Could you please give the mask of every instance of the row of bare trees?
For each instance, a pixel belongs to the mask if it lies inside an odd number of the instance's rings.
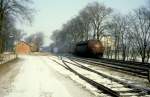
[[[83,9],[79,12],[78,16],[75,17],[69,21],[65,24],[64,24],[62,29],[54,31],[54,33],[51,38],[51,39],[56,42],[52,45],[54,46],[56,45],[60,49],[62,50],[71,49],[72,45],[78,43],[76,42],[92,39],[101,39],[108,25],[107,24],[108,20],[109,22],[109,17],[112,12],[112,9],[108,7],[107,7],[103,4],[97,3],[99,2],[94,2],[89,4]],[[65,49],[62,49],[63,48]]]
[[[30,8],[30,4],[33,3],[29,0],[0,0],[0,53],[3,53],[6,49],[10,49],[12,47],[10,47],[16,39],[18,39],[23,35],[20,32],[22,31],[18,29],[16,27],[16,22],[21,21],[21,23],[25,21],[30,22],[31,22],[32,18],[31,19],[33,10]]]
[[[105,55],[104,57],[120,60],[120,59],[124,61],[129,60],[135,61],[140,58],[142,62],[148,62],[150,55],[150,9],[148,6],[144,6],[134,10],[130,13],[126,15],[123,15],[119,13],[114,12],[111,8],[107,7],[103,4],[101,4],[97,2],[94,2],[89,4],[83,9],[79,12],[78,16],[75,17],[69,21],[65,24],[64,24],[62,29],[54,31],[54,33],[51,38],[52,38],[54,42],[52,45],[53,47],[57,47],[61,50],[68,51],[73,47],[71,46],[77,43],[77,42],[86,40],[93,39],[103,40],[104,37],[111,37],[111,45],[106,45],[105,50]]]
[[[147,62],[149,61],[150,53],[150,9],[149,9],[145,7],[141,7],[133,11],[132,14],[124,15],[125,16],[118,14],[120,15],[115,15],[112,19],[112,20],[109,25],[108,31],[113,38],[114,42],[114,47],[108,50],[107,49],[109,55],[107,57],[111,56],[111,59],[114,53],[115,59],[120,59],[120,54],[123,61],[128,60],[132,60],[134,61],[140,57],[142,62]]]

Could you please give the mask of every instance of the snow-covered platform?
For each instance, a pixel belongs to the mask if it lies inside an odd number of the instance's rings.
[[[80,85],[76,83],[68,77],[64,75],[65,71],[61,71],[64,73],[62,73],[59,71],[60,69],[58,64],[52,61],[46,56],[38,56],[22,55],[24,56],[19,56],[19,60],[17,62],[13,63],[9,63],[9,65],[6,65],[7,67],[4,66],[3,69],[4,70],[0,69],[0,97],[97,97]]]

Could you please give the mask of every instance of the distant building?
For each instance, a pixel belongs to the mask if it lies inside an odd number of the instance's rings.
[[[101,41],[102,41],[102,42],[104,46],[104,47],[114,49],[114,42],[112,38],[112,36],[111,36],[107,35],[109,36],[104,36]]]
[[[23,41],[21,41],[17,43],[15,49],[16,53],[19,54],[27,54],[31,53],[32,50],[30,45],[27,43]]]
[[[39,50],[37,46],[33,43],[30,43],[30,44],[26,42],[22,41],[21,41],[17,43],[16,42],[15,50],[17,54],[28,54],[32,52],[38,52]]]

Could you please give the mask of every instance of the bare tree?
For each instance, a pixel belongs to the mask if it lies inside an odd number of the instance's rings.
[[[80,11],[79,15],[75,17],[69,21],[65,24],[64,24],[63,28],[58,32],[60,33],[54,34],[54,36],[56,35],[58,37],[55,37],[57,41],[54,42],[59,45],[59,44],[63,46],[61,47],[65,47],[71,48],[73,44],[78,43],[76,42],[88,40],[90,35],[91,35],[91,32],[94,32],[94,39],[101,39],[101,38],[103,35],[105,29],[107,25],[107,18],[111,12],[113,10],[110,8],[104,7],[106,6],[98,3],[99,2],[95,2],[90,4],[82,10]]]
[[[7,22],[8,19],[12,18],[14,21],[14,22],[19,20],[23,20],[24,22],[24,20],[31,21],[32,18],[31,17],[32,15],[30,14],[34,11],[28,6],[30,2],[30,0],[0,0],[0,52],[2,53],[4,50],[4,45],[6,40],[5,37],[2,37],[7,34],[5,34],[7,29],[4,28],[6,27],[4,27]],[[9,17],[11,18],[8,18]]]
[[[29,35],[29,36],[25,38],[25,40],[27,43],[31,43],[33,41],[34,35],[35,34],[33,34]]]
[[[38,32],[38,33],[33,34],[29,36],[25,39],[27,43],[28,42],[30,44],[34,44],[35,47],[36,45],[36,51],[39,51],[40,47],[42,47],[42,46],[44,42],[44,34],[42,32]]]
[[[84,33],[85,39],[86,40],[90,39],[89,38],[89,33],[91,30],[90,22],[91,24],[90,16],[88,16],[88,14],[86,10],[86,8],[85,8],[79,13],[79,17],[82,24],[82,30],[83,32],[81,33]]]
[[[109,19],[107,19],[110,14],[112,11],[112,9],[111,8],[107,8],[105,5],[101,4],[97,3],[99,2],[93,2],[95,3],[91,3],[86,7],[88,15],[90,16],[91,23],[94,34],[93,37],[95,39],[101,39],[103,35],[104,31],[107,26],[107,20]]]
[[[120,19],[120,24],[118,21],[119,25],[119,30],[121,43],[120,46],[122,54],[122,60],[125,61],[126,57],[128,53],[127,54],[128,43],[130,42],[128,36],[129,35],[128,32],[129,32],[128,29],[129,29],[128,22],[128,17],[126,16],[121,16]]]
[[[119,57],[119,49],[120,39],[120,35],[118,29],[118,22],[117,24],[118,20],[117,22],[118,18],[117,19],[115,15],[112,20],[112,22],[110,22],[108,28],[107,29],[110,34],[113,38],[114,42],[114,51],[115,59],[117,59],[117,55]],[[118,59],[119,59],[120,58],[118,58]]]
[[[126,61],[131,59],[135,61],[138,56],[140,55],[142,59],[142,62],[148,62],[150,57],[150,7],[143,7],[136,10],[132,13],[127,15],[117,14],[116,14],[112,17],[111,18],[112,9],[102,4],[97,3],[99,2],[95,2],[87,5],[84,9],[80,11],[79,15],[78,15],[69,21],[65,24],[64,25],[62,29],[56,31],[52,36],[54,41],[53,47],[56,46],[60,47],[60,49],[64,49],[66,48],[70,49],[71,45],[78,42],[78,41],[87,40],[89,39],[91,34],[93,35],[93,39],[97,39],[101,40],[101,39],[104,35],[108,35],[113,38],[112,42],[114,42],[114,47],[109,47],[105,49],[108,51],[105,51],[108,56],[108,58],[112,57],[114,55],[116,59],[120,59],[120,55],[122,56],[122,60]]]
[[[117,56],[119,60],[120,52],[121,50],[122,54],[122,59],[125,60],[126,55],[125,51],[126,53],[126,48],[127,44],[126,46],[127,39],[126,41],[127,37],[127,24],[126,17],[120,14],[115,14],[112,18],[111,24],[110,22],[108,28],[109,29],[109,33],[110,33],[114,40],[114,51],[115,59],[117,59]]]
[[[36,44],[38,48],[42,47],[42,46],[44,42],[44,34],[41,32],[39,32],[35,34],[35,38],[33,40],[34,43]]]
[[[131,34],[129,34],[133,36],[132,37],[136,40],[135,42],[137,46],[138,51],[142,59],[142,62],[145,62],[146,54],[146,52],[149,46],[147,45],[149,45],[150,37],[150,12],[146,9],[148,8],[143,8],[145,7],[141,8],[140,8],[136,10],[135,11],[134,17],[132,19],[132,26],[133,24],[132,28],[133,30]]]

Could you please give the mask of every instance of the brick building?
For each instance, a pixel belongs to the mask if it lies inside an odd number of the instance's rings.
[[[27,54],[31,53],[32,49],[30,45],[27,43],[23,41],[21,41],[17,43],[15,49],[16,53],[19,54]]]

